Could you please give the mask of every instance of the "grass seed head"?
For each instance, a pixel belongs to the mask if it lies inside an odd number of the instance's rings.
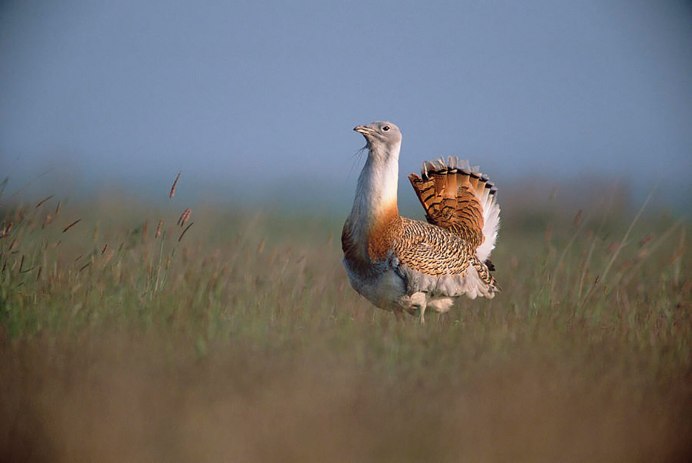
[[[177,222],[177,224],[181,227],[183,227],[191,217],[191,210],[190,208],[186,208],[180,216]]]
[[[181,175],[181,172],[178,172],[178,174],[176,176],[169,192],[169,199],[171,199],[175,196],[176,190],[177,185]]]
[[[162,233],[164,222],[163,220],[159,220],[155,233],[155,239],[160,237]]]

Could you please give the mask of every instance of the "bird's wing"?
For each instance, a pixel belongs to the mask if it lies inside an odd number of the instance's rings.
[[[460,236],[435,226],[420,221],[402,218],[403,222],[401,230],[393,244],[393,251],[399,262],[414,270],[430,276],[435,276],[453,274],[464,274],[471,262],[473,255],[468,245]]]
[[[499,289],[489,270],[488,266],[477,257],[463,238],[456,234],[428,223],[402,218],[402,227],[392,247],[393,253],[398,262],[397,270],[406,283],[407,289],[411,293],[421,291],[435,293],[448,296],[458,296],[464,293],[473,298],[479,295],[490,298]]]
[[[409,175],[409,179],[426,213],[426,218],[429,223],[450,231],[459,236],[468,243],[482,261],[486,260],[494,247],[499,225],[499,206],[496,200],[496,188],[486,177],[468,166],[468,162],[459,160],[455,157],[450,157],[448,162],[441,160],[424,163],[420,176],[414,173]]]

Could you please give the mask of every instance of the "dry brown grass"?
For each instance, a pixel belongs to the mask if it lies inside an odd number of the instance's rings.
[[[11,407],[3,409],[3,419],[12,418],[3,448],[8,461],[460,461],[682,461],[689,430],[688,392],[682,384],[651,385],[647,373],[595,367],[582,355],[557,357],[520,348],[509,360],[485,359],[483,369],[473,365],[443,365],[433,359],[430,374],[396,365],[387,373],[357,360],[358,353],[334,355],[310,346],[287,353],[263,352],[242,344],[213,346],[202,360],[192,353],[172,352],[165,341],[134,339],[124,334],[89,338],[89,342],[42,340],[17,346],[12,357],[3,352],[5,391],[13,398]],[[612,368],[616,359],[598,363]],[[418,342],[436,342],[426,336]]]

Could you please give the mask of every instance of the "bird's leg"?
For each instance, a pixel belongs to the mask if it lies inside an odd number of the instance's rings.
[[[427,298],[426,293],[422,292],[418,292],[411,295],[410,298],[411,308],[417,308],[418,310],[421,325],[425,323],[424,313],[426,309],[427,303]]]

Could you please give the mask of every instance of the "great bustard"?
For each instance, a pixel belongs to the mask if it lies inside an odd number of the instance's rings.
[[[494,269],[488,258],[495,245],[499,223],[500,208],[496,201],[496,190],[486,177],[454,158],[424,163],[421,175],[411,174],[409,179],[426,213],[427,223],[399,216],[397,204],[398,162],[401,143],[401,131],[394,123],[383,121],[354,127],[367,140],[368,158],[358,180],[353,208],[343,227],[342,237],[343,261],[353,288],[379,308],[394,311],[398,318],[404,311],[418,315],[423,323],[426,307],[439,312],[447,312],[458,296],[465,295],[473,300],[478,296],[492,298],[499,289],[490,271]]]

